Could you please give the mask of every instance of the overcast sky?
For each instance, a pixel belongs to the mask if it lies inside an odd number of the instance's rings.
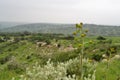
[[[85,23],[103,24],[112,25],[120,25],[120,0],[0,0],[0,21],[4,21],[21,22],[37,22],[62,23],[77,23],[81,21]]]

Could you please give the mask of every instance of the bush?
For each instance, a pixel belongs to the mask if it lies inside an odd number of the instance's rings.
[[[0,42],[4,42],[4,40],[0,38]]]
[[[65,75],[67,74],[66,71],[66,64],[62,63],[58,63],[57,67],[56,65],[55,67],[54,64],[52,62],[48,61],[47,64],[42,67],[43,66],[41,66],[37,63],[31,68],[27,68],[26,71],[26,75],[21,75],[21,76],[20,80],[27,80],[25,79],[30,80],[78,80],[74,78],[76,77],[75,76],[71,77],[70,76],[68,77]]]
[[[78,53],[77,53],[73,51],[68,51],[70,52],[64,52],[53,54],[52,59],[51,60],[55,62],[64,62],[70,60],[68,59],[72,59],[78,56]]]
[[[17,62],[14,56],[13,55],[11,59],[8,63],[7,66],[8,70],[15,70],[16,73],[20,73],[23,72],[25,67],[21,64]]]
[[[4,64],[10,60],[11,56],[9,55],[7,56],[6,56],[0,59],[0,64]]]
[[[21,39],[18,37],[14,37],[14,42],[16,43],[20,41]]]
[[[92,56],[92,60],[93,59],[97,61],[100,61],[102,59],[102,55],[100,54],[93,54]]]
[[[78,64],[79,63],[79,59],[75,58],[76,59],[72,59],[63,63],[59,63],[56,65],[55,65],[49,60],[46,65],[42,66],[37,63],[31,68],[27,68],[26,71],[25,75],[21,75],[20,79],[18,80],[79,80],[79,79],[76,75],[79,69],[80,69]],[[95,74],[94,74],[95,72],[93,71],[94,67],[93,69],[93,64],[89,63],[88,59],[84,59],[83,61],[85,62],[84,66],[86,66],[85,74],[84,76],[84,80],[95,80]],[[87,72],[89,73],[86,73],[86,69],[88,71],[92,71],[91,73]],[[13,80],[15,79],[14,77]],[[78,66],[76,66],[77,64]],[[90,75],[92,76],[89,76]]]
[[[113,40],[112,42],[112,39],[110,39],[105,42],[111,44],[112,44]]]
[[[113,57],[111,56],[117,54],[117,48],[119,47],[115,46],[111,46],[107,49],[106,54],[108,56],[110,56]]]
[[[97,39],[98,40],[105,40],[107,39],[102,36],[98,36]]]
[[[52,42],[48,39],[45,40],[45,41],[47,44],[48,45]]]
[[[74,75],[81,77],[78,75],[82,74],[79,72],[81,71],[80,68],[81,67],[79,63],[80,63],[80,59],[75,58],[75,59],[69,61],[69,63],[67,69],[67,74],[72,76],[72,75],[76,74]],[[90,75],[91,75],[90,78],[92,78],[92,73],[93,75],[95,70],[96,65],[96,63],[95,65],[92,61],[90,62],[89,63],[89,59],[83,59],[83,71],[84,75],[83,76],[84,78],[88,78],[89,76]],[[96,75],[94,75],[94,76],[95,76]]]

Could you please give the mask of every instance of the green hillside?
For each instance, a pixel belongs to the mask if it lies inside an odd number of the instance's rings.
[[[28,24],[20,25],[8,28],[1,29],[0,32],[22,32],[26,31],[34,33],[59,33],[66,34],[70,34],[75,30],[74,26],[75,28],[75,24],[59,24],[45,23],[35,23],[31,24]],[[120,34],[120,26],[114,26],[100,25],[90,24],[86,24],[85,23],[84,28],[89,30],[89,35],[93,35],[96,36],[100,35],[109,36],[119,36]]]
[[[23,24],[25,23],[15,22],[0,22],[0,29],[8,28],[12,28],[11,27]]]
[[[48,66],[50,66],[48,71],[49,71],[54,68],[55,64],[59,69],[60,65],[62,68],[62,72],[64,68],[63,66],[67,64],[68,65],[69,65],[66,73],[70,75],[76,74],[75,75],[79,76],[80,74],[78,69],[80,68],[79,63],[79,51],[74,51],[74,48],[70,45],[73,44],[74,44],[73,38],[64,36],[65,35],[57,34],[26,34],[22,35],[18,33],[14,34],[10,33],[12,34],[5,34],[0,36],[0,72],[1,70],[0,76],[0,80],[11,80],[13,76],[16,79],[14,80],[18,80],[20,79],[20,75],[26,75],[26,69],[27,67],[31,68],[30,70],[32,71],[32,66],[36,64],[34,63],[38,62],[39,65],[41,65],[41,70],[42,68],[43,72],[46,70],[47,65]],[[103,60],[102,55],[106,53],[109,47],[115,47],[117,52],[113,53],[117,56],[120,52],[120,38],[118,37],[105,37],[105,41],[104,39],[103,41],[101,37],[87,37],[86,36],[85,41],[93,40],[94,42],[94,44],[87,44],[85,47],[85,54],[84,56],[89,58],[90,60],[94,60],[96,61],[95,64],[97,64],[96,71],[96,80],[99,80],[104,79],[105,75],[106,63],[107,62],[103,63]],[[120,70],[119,69],[120,64],[119,59],[117,60],[112,60],[111,58],[110,67],[110,71],[107,72],[107,76],[109,76],[110,77],[106,80],[114,80],[118,78]],[[42,45],[37,45],[37,42],[44,42],[48,44]],[[50,58],[54,65],[46,63]],[[40,72],[42,76],[42,73],[37,67],[39,66],[35,66],[39,73]],[[91,66],[90,64],[94,64],[92,62],[88,65],[85,66],[89,66],[89,67],[91,71]],[[56,44],[59,44],[59,46],[54,45]],[[57,73],[54,73],[54,75],[57,75]],[[59,70],[58,68],[58,74],[59,72],[60,68]],[[43,74],[44,76],[42,77],[46,76]],[[46,66],[46,67],[42,67],[45,66]],[[37,76],[37,71],[36,74]]]

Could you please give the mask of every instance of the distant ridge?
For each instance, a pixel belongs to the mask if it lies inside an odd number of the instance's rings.
[[[22,32],[26,31],[34,33],[57,33],[68,34],[72,34],[73,32],[74,30],[75,32],[75,24],[60,24],[54,23],[56,24],[52,23],[32,23],[28,24],[20,24],[14,25],[11,27],[2,28],[2,30],[0,27],[0,32]],[[88,24],[84,24],[84,28],[88,29],[89,31],[89,35],[93,35],[96,36],[100,35],[109,36],[120,36],[120,26],[112,26],[104,25]]]
[[[0,22],[0,29],[8,28],[19,25],[23,24],[25,23],[17,22]]]

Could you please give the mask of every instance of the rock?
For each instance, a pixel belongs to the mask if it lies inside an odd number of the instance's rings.
[[[35,47],[41,47],[47,45],[47,43],[45,42],[36,42],[37,46]]]
[[[95,49],[91,52],[95,52],[94,53],[98,51],[99,51],[99,49]]]
[[[120,55],[116,55],[111,59],[120,59]]]
[[[107,59],[106,59],[102,59],[101,63],[102,62],[104,63],[108,61]]]

